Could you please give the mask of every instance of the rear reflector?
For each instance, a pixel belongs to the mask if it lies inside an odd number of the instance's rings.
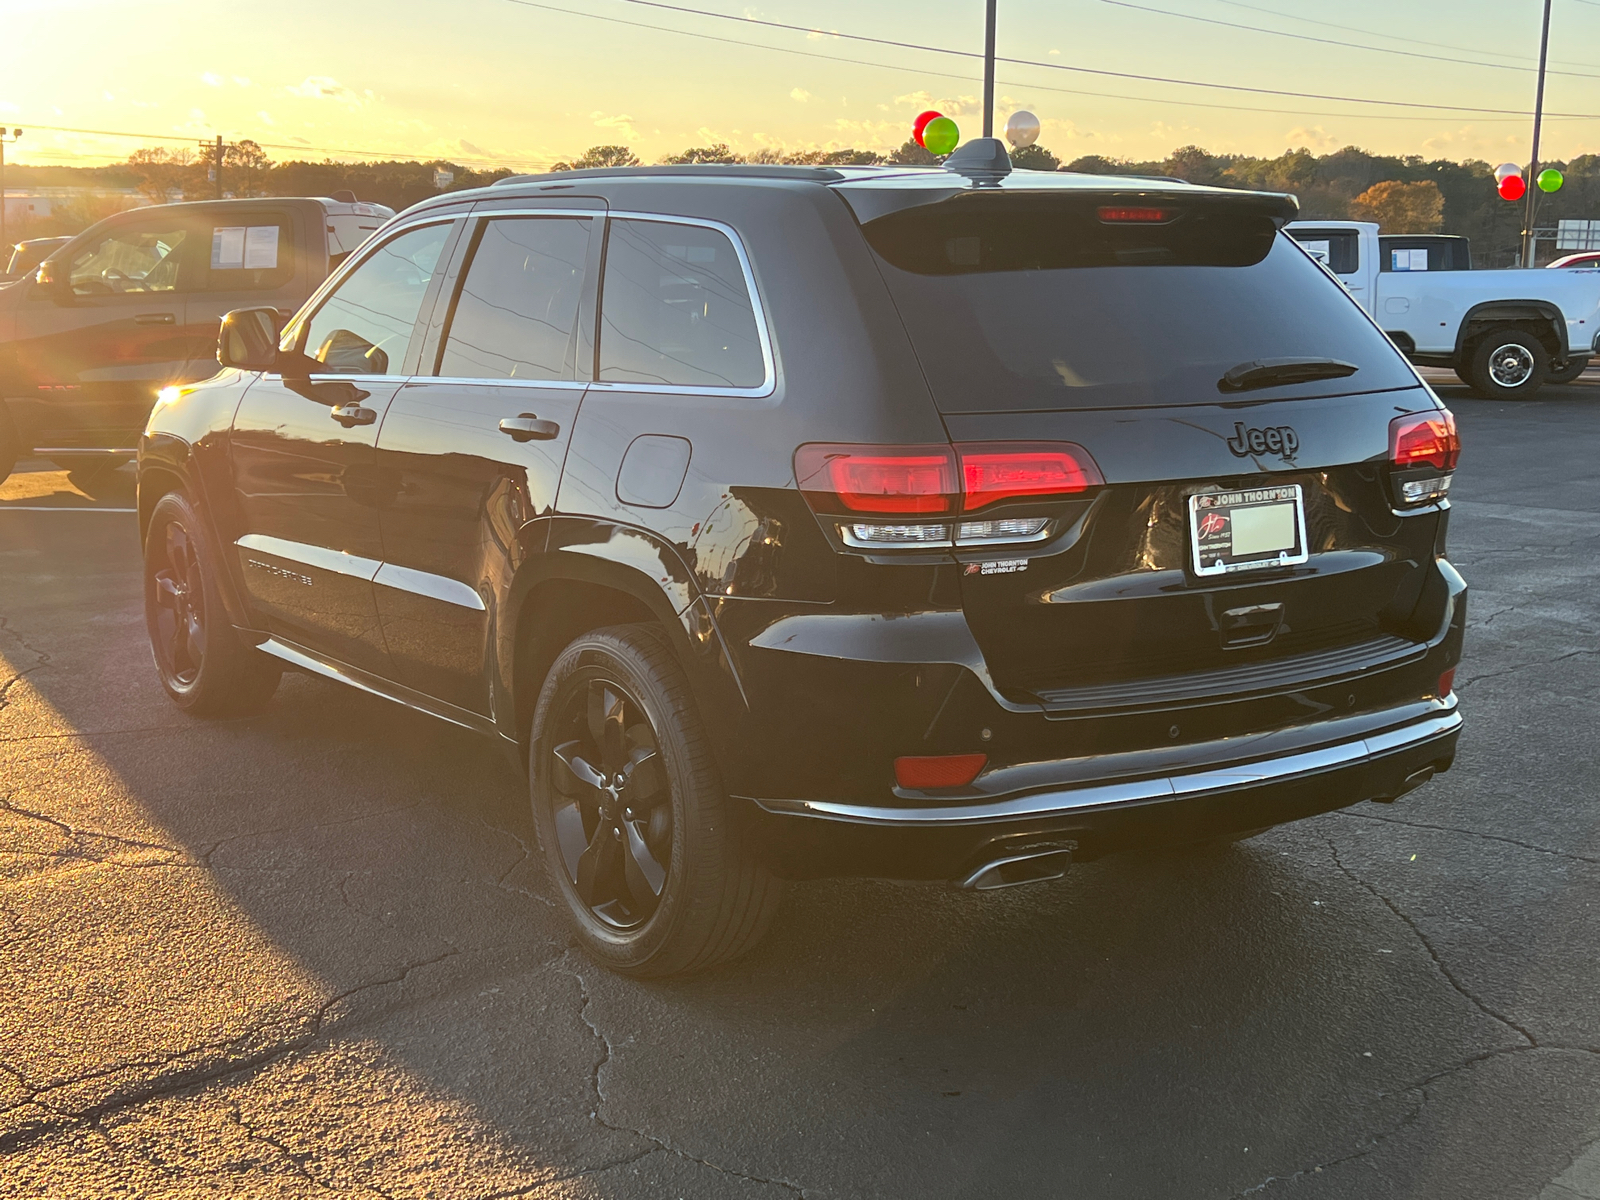
[[[906,788],[923,789],[963,786],[972,782],[983,769],[987,761],[986,753],[937,756],[908,756],[896,758],[894,763],[896,780],[899,786]]]
[[[1460,442],[1454,415],[1446,409],[1426,414],[1413,414],[1395,418],[1390,425],[1390,458],[1393,466],[1402,468],[1431,466],[1441,471],[1454,471],[1459,458]]]
[[[1452,694],[1456,668],[1451,668],[1440,675],[1437,690],[1440,698],[1446,698]]]
[[[933,515],[969,511],[1007,499],[1072,495],[1103,485],[1103,477],[1087,451],[1071,442],[1044,443],[966,443],[958,445],[873,446],[810,443],[795,451],[795,474],[808,503],[818,512]]]
[[[1100,206],[1098,210],[1098,218],[1105,223],[1156,224],[1163,224],[1175,218],[1177,214],[1175,210],[1149,206]]]

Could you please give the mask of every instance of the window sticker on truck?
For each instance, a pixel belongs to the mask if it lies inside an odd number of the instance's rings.
[[[210,266],[214,270],[236,270],[275,269],[278,263],[279,229],[278,225],[215,227],[213,231]]]

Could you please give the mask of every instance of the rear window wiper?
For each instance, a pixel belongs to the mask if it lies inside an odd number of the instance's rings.
[[[1345,377],[1354,374],[1359,369],[1355,364],[1328,358],[1274,358],[1247,361],[1230,368],[1217,383],[1219,390],[1226,392],[1236,392],[1274,386]]]

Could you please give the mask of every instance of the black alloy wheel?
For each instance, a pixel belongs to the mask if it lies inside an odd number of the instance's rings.
[[[568,737],[551,750],[550,769],[555,791],[554,822],[561,855],[576,893],[596,919],[619,930],[637,929],[655,913],[661,901],[673,839],[672,807],[662,776],[658,741],[645,711],[620,683],[601,675],[569,691],[556,730]]]
[[[195,716],[236,716],[260,711],[274,692],[282,675],[280,665],[242,638],[229,619],[220,592],[209,535],[198,513],[183,492],[170,492],[156,501],[145,538],[144,573],[147,630],[160,681],[174,702]]]
[[[631,624],[600,628],[577,636],[545,671],[530,733],[529,765],[533,820],[551,894],[564,908],[579,945],[598,963],[635,978],[695,972],[731,960],[757,944],[769,926],[783,887],[743,843],[693,692],[668,635],[655,625]]]
[[[177,520],[167,522],[159,534],[159,545],[153,540],[151,549],[154,610],[151,622],[152,645],[159,669],[165,678],[184,688],[192,687],[199,677],[206,649],[206,620],[205,589],[193,540],[188,530]]]

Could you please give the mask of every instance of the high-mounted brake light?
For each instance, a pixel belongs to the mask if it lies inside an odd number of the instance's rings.
[[[938,515],[968,512],[1008,499],[1073,495],[1104,484],[1103,476],[1086,450],[1074,443],[966,443],[951,445],[882,446],[807,444],[796,450],[795,469],[800,488],[815,510],[842,515],[857,513]]]
[[[1104,223],[1151,224],[1165,224],[1177,216],[1176,210],[1150,206],[1116,206],[1108,205],[1098,207],[1098,219]]]
[[[1403,468],[1431,466],[1441,471],[1454,471],[1459,458],[1460,441],[1454,416],[1447,410],[1439,410],[1433,413],[1408,415],[1396,418],[1390,423],[1390,458],[1393,466]]]

